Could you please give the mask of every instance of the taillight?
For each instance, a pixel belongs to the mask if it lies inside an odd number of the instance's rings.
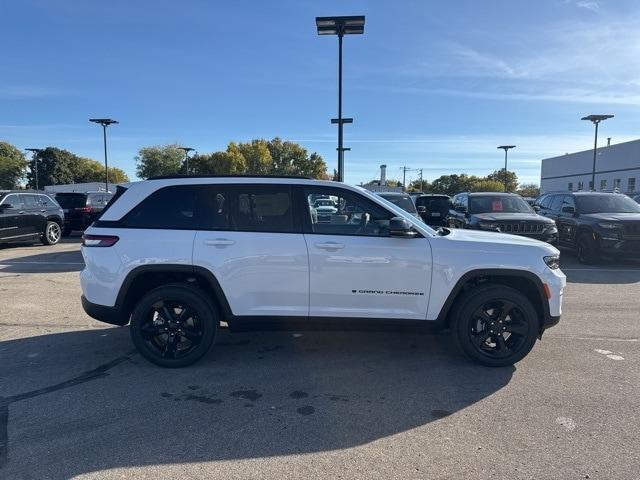
[[[78,211],[84,213],[90,213],[91,211],[91,207],[78,207],[73,210]]]
[[[90,247],[109,247],[114,245],[119,239],[119,237],[110,235],[86,235],[88,234],[82,236],[83,246]]]

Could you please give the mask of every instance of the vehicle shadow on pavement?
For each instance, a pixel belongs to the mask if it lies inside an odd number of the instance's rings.
[[[345,332],[278,332],[230,334],[223,328],[212,351],[196,365],[183,369],[163,369],[150,364],[132,351],[127,327],[68,332],[1,342],[0,351],[0,441],[0,478],[67,478],[111,468],[280,456],[351,448],[442,419],[490,396],[509,382],[516,368],[487,368],[473,365],[456,352],[448,335]]]
[[[45,253],[37,253],[30,255],[25,255],[21,251],[21,256],[7,259],[0,259],[0,264],[3,266],[1,271],[7,273],[47,273],[80,272],[84,267],[84,261],[81,253],[78,249],[73,251],[53,251]]]

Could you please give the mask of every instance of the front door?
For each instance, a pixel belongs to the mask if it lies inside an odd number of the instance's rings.
[[[397,215],[358,193],[337,187],[305,187],[303,193],[305,238],[309,254],[310,280],[310,317],[354,317],[412,319],[425,320],[428,306],[432,263],[430,245],[427,239],[421,236],[414,238],[398,238],[389,236],[389,220]],[[327,196],[335,201],[337,212],[326,215],[314,212],[313,199],[321,196]]]
[[[8,241],[16,240],[17,241],[24,237],[25,232],[24,215],[24,206],[19,194],[9,194],[3,199],[2,204],[3,206],[0,210],[0,239]]]

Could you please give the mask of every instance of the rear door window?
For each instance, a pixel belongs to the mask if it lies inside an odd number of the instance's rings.
[[[22,199],[24,204],[24,208],[27,209],[33,209],[40,208],[40,206],[37,201],[36,196],[37,195],[27,194],[21,194]]]
[[[238,231],[298,233],[299,229],[294,228],[292,192],[290,185],[229,185],[225,199],[231,203],[229,207],[231,228]],[[216,199],[217,204],[220,199]]]

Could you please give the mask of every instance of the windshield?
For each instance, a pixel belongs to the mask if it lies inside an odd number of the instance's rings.
[[[418,213],[413,202],[409,196],[397,195],[380,195],[381,197],[399,207],[408,212],[413,214]]]
[[[610,194],[612,195],[592,195],[576,196],[578,211],[583,214],[598,213],[640,213],[640,205],[627,197],[622,195]]]
[[[498,195],[494,196],[469,196],[469,212],[474,214],[483,213],[535,213],[532,209],[521,197],[515,196]]]
[[[56,193],[55,198],[62,208],[67,208],[65,209],[84,207],[86,203],[86,195],[81,193]]]

